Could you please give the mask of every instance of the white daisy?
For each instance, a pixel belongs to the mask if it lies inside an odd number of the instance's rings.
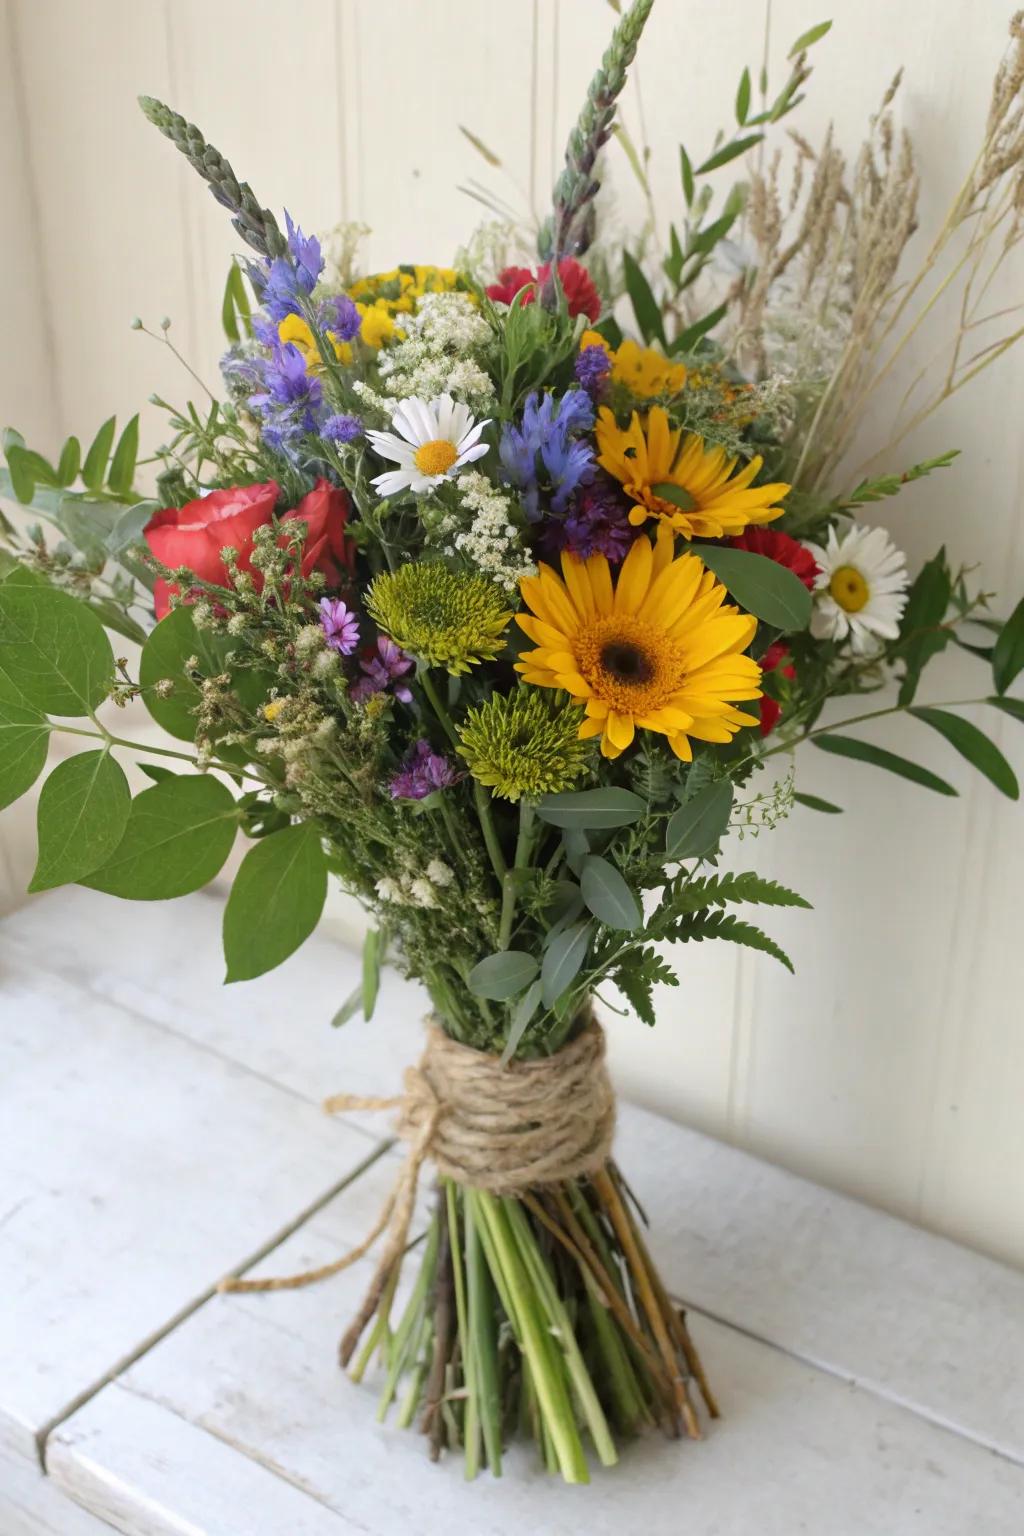
[[[391,496],[406,490],[422,493],[451,478],[461,466],[481,458],[488,450],[488,445],[478,442],[483,430],[490,422],[486,419],[476,423],[468,407],[445,393],[428,402],[418,398],[405,399],[396,407],[391,420],[396,432],[368,431],[366,435],[378,454],[397,463],[400,467],[376,477],[372,483],[382,496]]]
[[[883,528],[852,525],[841,536],[830,527],[826,545],[807,544],[820,570],[815,585],[815,604],[811,621],[811,633],[818,638],[843,641],[849,638],[853,652],[864,655],[880,648],[879,642],[897,638],[899,622],[906,604],[908,579],[904,554],[896,548]]]

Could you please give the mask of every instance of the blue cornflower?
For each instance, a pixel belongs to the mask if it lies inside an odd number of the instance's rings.
[[[247,263],[247,269],[262,304],[273,321],[280,322],[290,314],[300,312],[300,297],[312,294],[324,265],[320,244],[316,236],[306,237],[286,211],[288,255],[275,258],[260,267],[253,263]]]
[[[331,415],[323,424],[320,430],[322,438],[341,444],[346,444],[351,442],[361,435],[364,429],[362,423],[358,417],[341,413]]]
[[[322,383],[315,374],[307,373],[305,359],[293,343],[275,343],[267,357],[256,359],[260,369],[259,386],[248,398],[249,407],[262,419],[262,436],[271,447],[287,452],[297,439],[317,429],[322,408]]]
[[[537,522],[542,514],[541,495],[552,512],[563,513],[572,493],[592,477],[594,470],[593,449],[591,443],[575,439],[572,434],[590,430],[594,421],[593,403],[583,390],[574,389],[566,392],[559,401],[550,393],[531,392],[526,401],[520,426],[504,426],[499,447],[499,454],[507,481],[518,488],[528,520]]]
[[[330,332],[338,341],[349,342],[358,334],[362,322],[362,318],[355,304],[347,294],[339,294],[323,300],[319,307],[318,318],[321,329]]]
[[[605,391],[611,370],[611,360],[604,346],[592,345],[583,348],[576,359],[575,370],[576,379],[592,400],[599,399]]]

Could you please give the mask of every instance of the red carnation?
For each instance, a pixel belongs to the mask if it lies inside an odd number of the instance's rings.
[[[767,736],[774,728],[782,714],[782,705],[766,693],[761,696],[760,707],[760,731],[762,736]],[[760,664],[763,673],[776,670],[789,655],[789,648],[784,642],[776,641],[768,648],[760,659]],[[781,667],[781,676],[792,680],[797,675],[794,667],[791,663]],[[734,543],[739,544],[738,538]],[[759,550],[754,552],[765,553]]]
[[[573,258],[566,258],[558,263],[558,275],[565,294],[569,313],[574,318],[582,313],[593,323],[598,319],[601,309],[600,297],[587,270]],[[487,287],[486,293],[492,299],[509,305],[525,287],[520,303],[531,303],[536,299],[538,288],[542,288],[550,275],[551,263],[545,263],[540,266],[535,274],[528,269],[516,266],[507,267],[499,275],[497,282]]]
[[[813,590],[820,569],[808,549],[786,533],[769,527],[751,526],[741,535],[730,540],[732,547],[744,550],[764,556],[792,571],[808,590]]]

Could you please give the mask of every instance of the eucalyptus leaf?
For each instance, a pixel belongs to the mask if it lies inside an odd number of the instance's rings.
[[[363,1000],[363,989],[362,980],[358,985],[352,989],[348,996],[332,1017],[331,1026],[335,1028],[342,1026],[362,1010]]]
[[[728,828],[733,798],[733,787],[730,781],[723,779],[709,785],[679,807],[669,819],[666,830],[665,858],[667,862],[677,862],[691,858],[702,858],[713,852]]]
[[[39,852],[29,891],[37,892],[80,880],[103,864],[119,845],[130,813],[131,795],[123,770],[107,750],[85,752],[59,762],[45,781],[39,797],[37,816]]]
[[[361,1003],[364,1016],[369,1021],[372,1017],[379,993],[384,936],[381,929],[369,929],[365,935],[362,953]]]
[[[38,777],[46,762],[50,730],[46,717],[14,697],[0,692],[0,809],[10,805],[29,789]]]
[[[537,978],[528,988],[516,1004],[511,1017],[507,1039],[500,1060],[500,1065],[505,1066],[513,1057],[526,1028],[533,1017],[541,1001],[543,988],[541,981]]]
[[[580,880],[583,899],[590,912],[609,928],[633,932],[643,924],[643,914],[640,901],[615,865],[605,858],[592,855],[583,860]]]
[[[812,600],[810,592],[794,573],[766,556],[717,544],[702,544],[695,550],[707,567],[713,571],[739,605],[757,618],[777,629],[791,632],[806,629],[811,618]]]
[[[546,949],[541,969],[542,999],[545,1007],[552,1007],[575,979],[584,962],[591,935],[591,922],[582,921],[564,930]]]
[[[259,841],[247,852],[236,877],[224,912],[223,937],[227,969],[226,982],[255,978],[283,962],[310,936],[320,918],[327,892],[327,864],[316,824],[308,822],[290,826]]]
[[[81,602],[56,589],[33,582],[24,584],[11,578],[0,584],[0,671],[31,706],[59,716],[82,716],[95,709],[108,693],[114,676],[114,658],[110,643],[98,618]]]
[[[473,967],[467,979],[469,990],[476,996],[490,1000],[503,1001],[516,996],[532,983],[538,972],[539,966],[535,957],[525,951],[507,950],[494,953],[484,958]]]
[[[233,796],[221,781],[209,775],[171,775],[138,794],[132,803],[123,837],[107,860],[78,883],[125,899],[144,900],[173,899],[202,888],[219,873],[231,850],[237,830],[238,816]]]
[[[639,820],[646,814],[647,804],[642,798],[630,791],[611,786],[544,796],[538,803],[537,815],[546,822],[567,831],[601,830],[628,826]]]

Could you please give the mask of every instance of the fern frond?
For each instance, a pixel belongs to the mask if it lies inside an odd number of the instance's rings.
[[[685,918],[674,926],[668,937],[675,942],[686,942],[709,939],[723,939],[767,953],[781,962],[790,972],[794,972],[793,964],[784,951],[767,935],[757,927],[725,912],[709,912],[705,911]]]
[[[742,903],[783,907],[811,908],[811,904],[797,893],[777,882],[764,879],[752,871],[735,874],[725,874],[691,880],[673,895],[671,904],[674,915],[696,912],[708,907],[723,906],[729,903]]]

